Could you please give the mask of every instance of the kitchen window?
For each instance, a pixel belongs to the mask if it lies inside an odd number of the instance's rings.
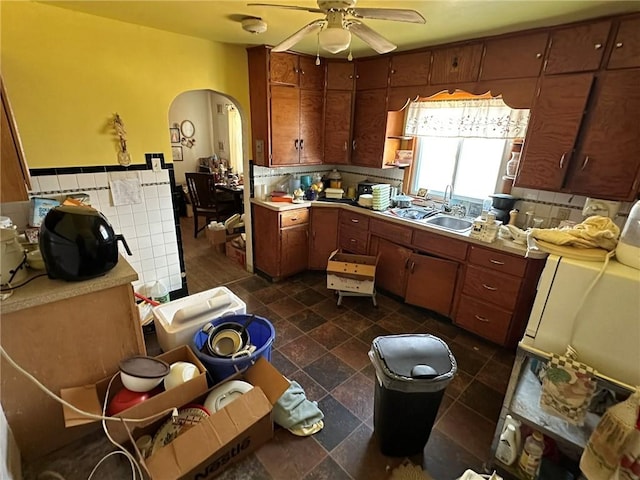
[[[444,100],[440,95],[435,98],[411,103],[407,112],[405,134],[417,137],[416,160],[410,186],[411,193],[425,187],[433,194],[442,195],[447,185],[451,185],[456,196],[471,200],[482,200],[495,191],[498,180],[502,175],[514,139],[524,137],[529,116],[529,110],[512,109],[499,98],[493,98],[488,96],[450,99],[451,95],[445,94]]]

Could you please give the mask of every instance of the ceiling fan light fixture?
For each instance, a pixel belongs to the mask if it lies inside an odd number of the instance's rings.
[[[267,24],[260,18],[253,17],[249,17],[242,20],[241,24],[243,29],[248,32],[254,34],[259,34],[264,33],[267,29]]]
[[[335,54],[344,51],[349,47],[351,40],[351,34],[348,30],[341,28],[329,27],[322,30],[319,34],[319,42],[322,49],[330,53]]]

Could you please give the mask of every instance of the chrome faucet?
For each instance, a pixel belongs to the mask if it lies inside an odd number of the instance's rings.
[[[451,210],[450,202],[452,201],[453,189],[451,184],[449,184],[445,187],[445,191],[443,197],[442,211],[449,213]]]

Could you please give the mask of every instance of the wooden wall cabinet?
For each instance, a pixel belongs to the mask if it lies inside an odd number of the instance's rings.
[[[331,208],[324,207],[320,208],[311,208],[310,217],[309,254],[308,265],[311,270],[326,270],[329,256],[332,252],[338,248],[338,236],[339,216],[340,210],[337,208]]]
[[[544,59],[549,35],[545,32],[530,34],[485,41],[485,49],[480,76],[481,81],[488,80],[522,78],[539,76]]]
[[[414,86],[427,85],[431,61],[431,53],[428,51],[422,52],[403,54],[396,54],[391,57],[391,65],[389,75],[389,86],[393,87]]]
[[[324,65],[315,65],[315,58],[284,52],[270,52],[269,56],[270,70],[270,79],[271,83],[284,84],[307,89],[321,90],[324,85]]]
[[[324,117],[324,163],[333,164],[349,164],[351,155],[352,116],[353,106],[354,63],[328,62],[327,67],[327,82],[324,102],[325,106]]]
[[[0,77],[0,102],[2,105],[2,112],[0,122],[0,143],[1,147],[0,154],[0,176],[1,182],[0,199],[0,203],[22,201],[28,201],[28,189],[30,189],[29,172],[26,164],[20,139],[8,98],[5,91],[2,79]]]
[[[386,88],[382,89],[366,90],[357,91],[354,110],[354,118],[352,148],[352,163],[356,165],[381,168],[383,164],[384,145],[386,133],[387,113]]]
[[[326,79],[326,84],[327,90],[345,90],[352,91],[354,87],[355,73],[355,67],[353,62],[345,62],[329,61],[327,62]]]
[[[482,57],[483,46],[481,42],[472,44],[462,45],[446,48],[433,49],[433,57],[430,82],[432,84],[451,84],[477,81]]]
[[[382,89],[386,89],[388,84],[390,57],[374,57],[356,61],[356,90]]]
[[[554,74],[580,72],[597,70],[601,63],[611,26],[611,21],[607,20],[559,29],[552,32],[549,52],[544,69],[545,74]]]
[[[252,210],[254,249],[254,264],[256,268],[276,280],[287,277],[307,269],[308,259],[308,239],[309,209],[304,208],[281,211],[276,211],[254,204]]]
[[[640,17],[621,19],[607,66],[608,69],[612,69],[640,67]]]

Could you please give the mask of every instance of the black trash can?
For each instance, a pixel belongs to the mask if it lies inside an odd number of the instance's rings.
[[[374,430],[379,441],[381,452],[388,456],[409,456],[422,452],[429,438],[445,389],[455,375],[457,368],[455,359],[447,344],[439,338],[428,334],[404,334],[378,337],[374,339],[369,356],[375,368],[377,379],[375,390],[374,417]]]

